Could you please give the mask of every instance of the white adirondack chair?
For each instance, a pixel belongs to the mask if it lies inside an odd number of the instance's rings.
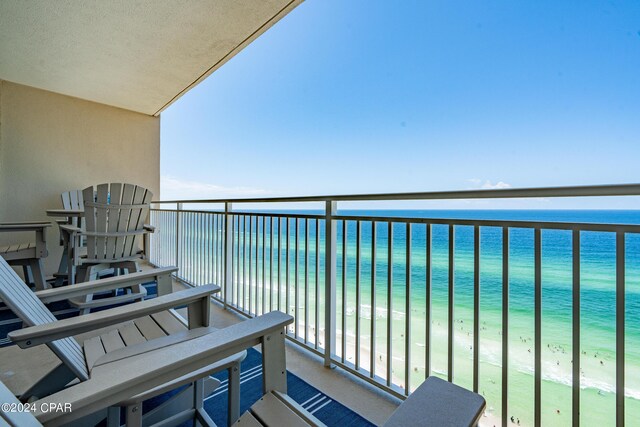
[[[46,242],[46,229],[50,227],[50,223],[41,221],[35,221],[31,222],[22,222],[0,223],[0,232],[35,232],[35,241],[0,247],[0,256],[6,260],[10,265],[18,265],[23,267],[25,280],[29,283],[33,282],[37,290],[44,290],[47,286],[43,264],[43,260],[48,254]]]
[[[142,187],[130,184],[111,183],[85,188],[82,192],[82,199],[84,207],[84,228],[71,224],[60,224],[67,250],[69,283],[83,282],[94,279],[99,271],[112,268],[132,272],[138,271],[137,261],[141,258],[140,244],[144,234],[152,231],[152,227],[145,225],[153,193]],[[72,299],[71,303],[82,309],[85,314],[90,308],[128,301],[145,299],[146,292],[142,286],[135,286],[122,295],[94,300],[90,294],[83,299]],[[75,200],[70,195],[70,201]]]
[[[11,332],[8,336],[24,349],[45,343],[62,363],[20,396],[21,400],[45,396],[63,389],[73,380],[88,381],[93,378],[95,369],[103,359],[116,360],[138,352],[145,352],[164,347],[210,333],[216,329],[209,327],[210,307],[210,295],[220,290],[218,286],[208,285],[170,294],[171,274],[178,269],[171,267],[115,277],[32,293],[4,260],[0,259],[0,298],[23,322],[28,328]],[[189,405],[189,410],[202,403],[202,398],[215,388],[217,382],[207,376],[211,373],[225,369],[229,370],[230,397],[229,404],[230,420],[236,420],[239,414],[239,365],[246,355],[237,352],[228,354],[225,360],[204,365],[191,372],[173,376],[165,375],[166,380],[151,387],[137,391],[105,406],[117,405],[109,411],[110,420],[120,420],[119,407],[125,407],[128,420],[134,424],[141,421],[140,402],[185,384],[192,385],[149,416],[149,422],[165,418],[167,413]],[[44,304],[93,293],[151,281],[157,281],[159,297],[145,301],[58,321]],[[80,343],[71,337],[99,329],[100,333]],[[171,308],[188,305],[188,324]],[[117,369],[110,374],[117,376]]]
[[[83,195],[81,190],[73,190],[61,193],[62,210],[73,213],[55,221],[59,225],[69,225],[84,230],[83,218],[82,217],[84,210],[84,202]],[[58,270],[54,275],[55,279],[55,286],[62,286],[66,278],[68,281],[68,248],[64,246],[64,251],[60,261]],[[64,235],[65,231],[59,228],[60,238],[60,245],[65,246],[66,242]],[[61,212],[55,212],[58,210],[55,209],[46,211],[51,216],[60,217]],[[80,238],[80,245],[84,246],[84,239]]]
[[[48,426],[64,425],[106,407],[116,405],[127,398],[161,386],[168,381],[203,374],[212,363],[222,363],[231,355],[236,354],[261,343],[263,358],[263,387],[266,391],[277,390],[286,390],[286,373],[284,328],[293,322],[293,317],[280,312],[272,312],[207,334],[199,334],[194,330],[187,331],[183,340],[151,348],[142,346],[130,347],[123,351],[106,355],[97,360],[89,379],[36,401],[36,410],[33,414],[39,423]],[[202,426],[216,426],[199,403],[193,410],[174,414],[159,422],[157,426],[176,425],[192,419]],[[29,347],[35,338],[40,343],[51,331],[47,324],[11,332],[11,337],[23,348]],[[69,412],[56,412],[39,410],[42,406],[47,407],[58,403],[71,403],[73,410]],[[53,328],[58,329],[55,336],[61,336],[59,328]],[[79,320],[89,316],[81,316]]]

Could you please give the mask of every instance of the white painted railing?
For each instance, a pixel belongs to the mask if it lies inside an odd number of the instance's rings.
[[[539,427],[543,422],[543,312],[542,305],[545,235],[559,232],[552,244],[566,246],[570,268],[570,324],[566,334],[570,337],[571,419],[574,426],[580,423],[581,367],[585,337],[581,337],[581,239],[595,233],[608,233],[615,245],[615,349],[615,414],[610,422],[619,426],[625,425],[625,327],[627,236],[640,234],[640,225],[608,223],[403,217],[337,212],[338,201],[478,199],[625,196],[640,196],[640,185],[601,186],[308,197],[156,201],[150,221],[157,229],[150,243],[150,261],[158,266],[178,265],[178,278],[191,285],[218,283],[224,288],[218,300],[226,307],[251,317],[276,309],[295,316],[295,322],[288,330],[288,338],[323,357],[326,366],[335,365],[401,398],[409,394],[426,376],[436,374],[484,394],[482,381],[484,335],[481,283],[482,271],[493,268],[499,278],[495,304],[500,307],[499,330],[499,360],[493,360],[500,377],[493,381],[498,395],[489,400],[503,426],[509,423],[512,391],[509,385],[515,359],[510,311],[516,310],[510,302],[510,242],[514,233],[530,246],[532,261],[531,295],[533,330],[529,351],[533,359],[532,415],[530,422]],[[446,368],[435,370],[434,361],[438,329],[434,313],[434,301],[445,306]],[[282,211],[269,208],[269,204],[289,202],[323,202],[324,212]],[[239,207],[247,203],[261,203],[261,211],[243,211]],[[436,272],[438,281],[445,280],[446,294],[432,286]],[[481,249],[486,241],[495,253],[488,252],[489,262],[481,257]],[[210,206],[212,210],[184,208],[193,204]],[[443,241],[447,248],[433,248],[434,235],[441,246]],[[457,299],[470,302],[463,310]]]

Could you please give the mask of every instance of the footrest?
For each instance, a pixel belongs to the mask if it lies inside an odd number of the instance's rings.
[[[325,425],[285,394],[273,391],[260,398],[241,418],[233,425],[237,427],[246,426],[272,426],[305,427],[312,426],[323,427]]]
[[[436,377],[429,377],[400,405],[384,425],[384,427],[394,427],[419,425],[424,426],[476,426],[486,406],[486,400],[478,394]]]

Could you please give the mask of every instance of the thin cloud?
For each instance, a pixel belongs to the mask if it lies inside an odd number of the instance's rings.
[[[512,185],[503,181],[499,181],[494,184],[489,180],[484,180],[477,178],[473,178],[466,180],[472,185],[472,189],[501,189],[512,188]]]
[[[481,189],[501,189],[510,188],[513,187],[509,184],[502,181],[497,182],[496,184],[492,184],[491,181],[487,181],[482,185]]]

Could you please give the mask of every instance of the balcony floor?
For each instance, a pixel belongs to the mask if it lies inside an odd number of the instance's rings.
[[[378,426],[385,422],[400,402],[395,398],[388,395],[365,382],[356,378],[340,369],[329,369],[324,367],[320,358],[291,342],[287,342],[287,367],[289,371]],[[20,393],[57,364],[57,358],[44,346],[23,350],[14,345],[0,349],[0,379],[15,393]],[[221,328],[243,321],[244,317],[230,310],[226,310],[218,303],[212,302],[211,325]],[[174,290],[184,289],[185,285],[174,281]],[[82,339],[82,335],[76,338]]]

